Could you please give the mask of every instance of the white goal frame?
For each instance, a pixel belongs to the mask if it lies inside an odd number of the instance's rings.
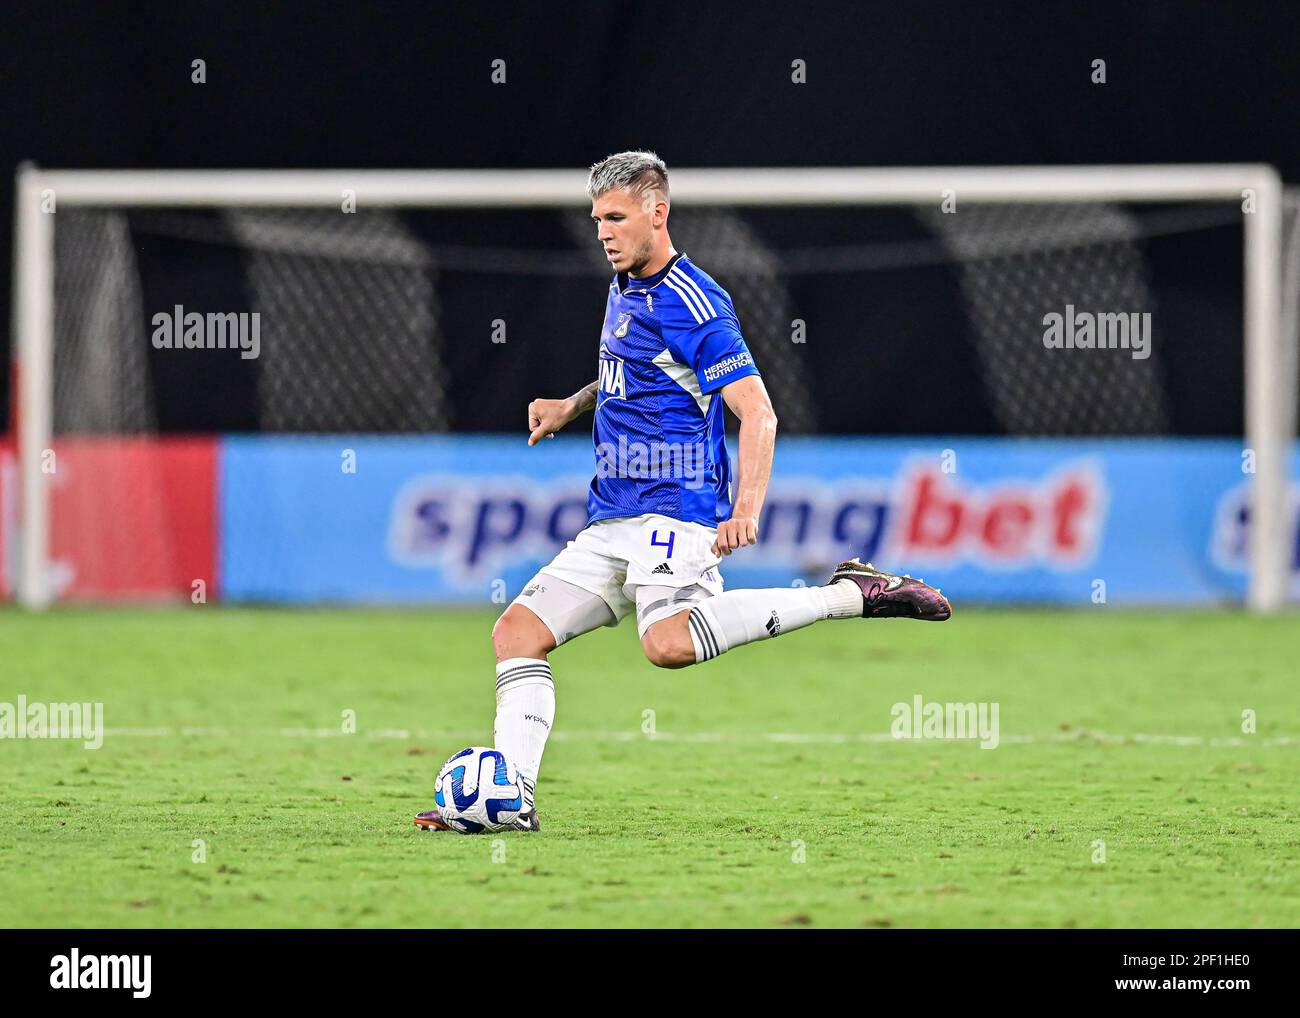
[[[950,190],[959,202],[1105,202],[1230,201],[1243,203],[1244,258],[1245,443],[1254,453],[1248,606],[1255,611],[1279,610],[1287,599],[1289,547],[1287,529],[1288,462],[1296,402],[1294,338],[1281,332],[1282,186],[1275,168],[1265,164],[943,168],[681,169],[673,171],[673,199],[687,203],[751,206],[800,205],[908,205],[936,203]],[[571,170],[302,171],[44,170],[25,164],[16,179],[13,341],[16,359],[21,491],[17,598],[26,608],[43,609],[53,600],[49,582],[50,488],[40,460],[52,442],[55,215],[42,210],[51,197],[58,207],[211,207],[256,206],[338,207],[351,194],[357,207],[576,207],[585,203],[585,173]]]

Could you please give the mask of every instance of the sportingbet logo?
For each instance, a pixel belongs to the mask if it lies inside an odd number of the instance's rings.
[[[1249,554],[1251,523],[1251,497],[1250,484],[1241,484],[1222,495],[1215,510],[1214,525],[1211,532],[1209,553],[1211,560],[1217,567],[1233,573],[1248,573],[1250,568]],[[1289,527],[1292,538],[1290,548],[1289,570],[1293,578],[1300,577],[1300,487],[1292,487],[1288,496],[1288,513]]]
[[[1064,570],[1077,569],[1094,559],[1106,516],[1108,493],[1101,475],[1088,460],[1079,460],[1041,478],[979,484],[964,482],[926,466],[904,467],[897,476],[857,482],[823,481],[791,474],[775,477],[760,524],[761,541],[745,563],[782,568],[809,562],[833,563],[856,553],[865,561],[885,558],[915,566],[969,562],[1000,569],[1041,567]],[[574,473],[542,485],[529,476],[488,480],[460,474],[414,478],[396,497],[389,529],[389,554],[394,562],[411,569],[445,569],[449,581],[473,584],[548,560],[586,525],[586,474]]]
[[[1018,566],[1035,563],[1072,568],[1094,557],[1105,508],[1104,488],[1100,477],[1088,466],[1078,464],[1035,483],[1012,481],[980,488],[958,485],[950,476],[933,469],[920,469],[906,474],[899,527],[893,543],[904,561],[944,563],[965,558],[993,566]]]
[[[1108,501],[1104,481],[1088,462],[1081,460],[1035,482],[1018,480],[982,485],[964,483],[929,466],[904,467],[896,484],[886,481],[857,486],[796,479],[774,486],[759,527],[763,538],[759,548],[779,559],[837,561],[849,548],[865,561],[885,557],[920,567],[968,562],[1004,570],[1037,566],[1059,569],[1077,568],[1095,557]]]
[[[519,476],[485,481],[456,474],[414,477],[397,493],[389,526],[388,545],[390,558],[403,567],[444,569],[453,578],[476,582],[480,577],[500,575],[500,570],[530,559],[548,559],[583,528],[587,522],[586,487],[590,477],[564,477],[549,485],[541,485],[534,479]]]
[[[77,948],[72,948],[68,955],[56,955],[51,958],[50,986],[54,989],[130,989],[134,998],[148,998],[151,993],[151,955],[82,955]]]

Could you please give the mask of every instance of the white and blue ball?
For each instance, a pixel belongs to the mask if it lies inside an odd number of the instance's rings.
[[[482,747],[471,747],[462,750],[450,757],[442,768],[435,781],[435,801],[441,815],[448,825],[461,833],[472,834],[498,831],[510,827],[523,809],[523,785],[514,766],[499,750]]]

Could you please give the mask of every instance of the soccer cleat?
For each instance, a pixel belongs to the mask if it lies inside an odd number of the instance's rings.
[[[535,807],[527,812],[519,815],[514,822],[512,829],[529,832],[536,832],[540,831],[540,822]]]
[[[418,814],[414,817],[414,824],[422,829],[432,831],[451,830],[450,826],[443,820],[438,809],[435,808]]]
[[[945,621],[951,616],[951,606],[940,590],[906,574],[898,576],[878,570],[870,563],[863,564],[856,558],[840,563],[829,582],[852,581],[860,590],[864,599],[863,616],[869,618],[887,618],[900,617],[931,621]]]
[[[435,808],[418,814],[414,818],[414,824],[422,829],[432,831],[451,830],[452,828],[442,819],[439,809]],[[536,808],[528,812],[519,815],[509,829],[530,832],[540,831],[540,822],[538,818]]]

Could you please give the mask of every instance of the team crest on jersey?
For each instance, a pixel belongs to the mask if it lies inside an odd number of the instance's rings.
[[[618,317],[618,325],[614,331],[613,336],[620,339],[626,336],[632,320],[631,314],[627,312],[621,312]]]
[[[613,398],[626,399],[626,389],[624,363],[622,359],[608,355],[602,351],[599,364],[599,392],[606,398]]]

